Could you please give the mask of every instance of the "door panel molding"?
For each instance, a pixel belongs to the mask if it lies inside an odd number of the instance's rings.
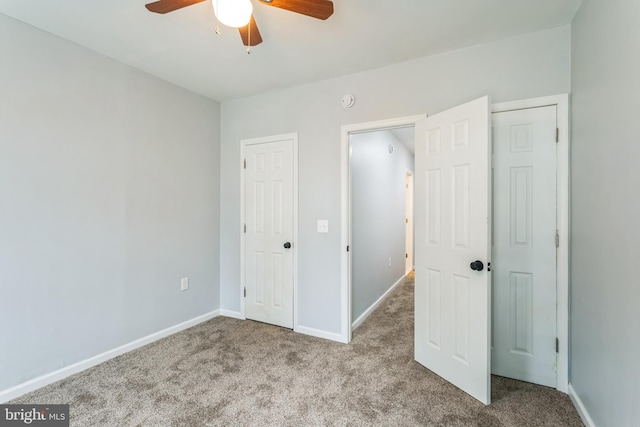
[[[494,374],[555,388],[557,384],[557,295],[555,234],[557,229],[556,203],[557,181],[556,177],[557,151],[556,134],[557,124],[557,106],[549,106],[492,113],[493,144],[494,218],[492,269],[493,273],[493,335],[492,370]]]
[[[240,275],[241,279],[241,283],[239,296],[240,300],[240,309],[239,318],[246,319],[246,310],[244,292],[246,284],[246,253],[245,255],[246,246],[244,229],[246,221],[245,184],[246,182],[244,165],[247,147],[254,145],[272,143],[288,140],[292,141],[293,149],[293,236],[291,248],[293,255],[293,331],[300,332],[298,322],[298,306],[297,302],[298,292],[298,244],[299,240],[298,231],[298,133],[283,134],[256,138],[244,139],[240,141],[240,171],[241,211],[239,227],[241,238]]]
[[[557,285],[557,332],[559,341],[558,350],[557,379],[557,390],[568,393],[569,327],[569,227],[569,176],[570,170],[569,157],[570,143],[569,110],[570,94],[560,94],[550,96],[492,104],[492,113],[549,106],[556,106],[557,110],[558,135],[557,148],[557,222],[559,241],[559,245],[557,249],[557,269],[556,273]]]
[[[491,261],[490,237],[491,233],[490,136],[490,99],[486,96],[436,114],[417,123],[415,133],[415,193],[422,196],[415,199],[416,270],[415,277],[415,319],[414,358],[420,364],[483,403],[488,405],[491,400],[490,318],[491,314],[491,269],[483,267]]]

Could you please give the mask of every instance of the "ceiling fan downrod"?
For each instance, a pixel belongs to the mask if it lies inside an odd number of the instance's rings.
[[[251,53],[251,20],[248,25],[247,30],[248,36],[247,34],[248,41],[248,45],[246,50],[248,55],[252,54]]]

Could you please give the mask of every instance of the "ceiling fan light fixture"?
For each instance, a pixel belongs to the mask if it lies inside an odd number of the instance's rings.
[[[250,0],[212,0],[212,3],[215,15],[220,22],[221,23],[229,27],[238,28],[246,26],[249,22],[253,11],[253,7]]]

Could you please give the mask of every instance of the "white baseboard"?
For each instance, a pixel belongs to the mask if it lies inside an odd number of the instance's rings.
[[[407,274],[405,274],[392,285],[388,290],[363,313],[352,323],[352,331],[361,325],[371,314],[387,297],[399,284],[403,283],[407,276]]]
[[[295,332],[321,338],[339,342],[346,343],[343,336],[339,333],[335,333],[316,329],[303,326],[294,326],[294,332]]]
[[[593,421],[579,396],[569,382],[568,389],[568,393],[577,411],[586,427],[596,427],[596,425]]]
[[[223,316],[242,320],[246,320],[246,319],[240,312],[229,310],[224,309],[220,309],[220,315]]]
[[[220,315],[220,310],[216,310],[205,314],[146,336],[116,348],[78,362],[55,371],[30,380],[7,389],[0,391],[0,404],[9,401],[22,395],[40,388],[97,365],[108,360],[158,340],[186,329],[211,319]]]

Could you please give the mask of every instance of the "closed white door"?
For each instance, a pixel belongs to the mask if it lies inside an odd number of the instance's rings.
[[[405,271],[407,274],[413,270],[413,225],[414,221],[413,216],[413,175],[410,173],[406,173],[406,223],[405,232],[406,238]]]
[[[293,139],[246,145],[245,150],[245,222],[246,226],[245,243],[245,314],[247,318],[288,328],[293,328],[293,262],[294,228]]]
[[[490,193],[489,173],[490,109],[488,96],[419,121],[416,125],[414,200],[415,212],[415,360],[485,404],[490,404],[490,274],[487,269],[490,253],[489,243]]]
[[[493,177],[494,183],[493,204],[493,253],[492,257],[493,291],[493,337],[492,370],[494,374],[556,388],[556,158],[556,106],[493,113]]]

